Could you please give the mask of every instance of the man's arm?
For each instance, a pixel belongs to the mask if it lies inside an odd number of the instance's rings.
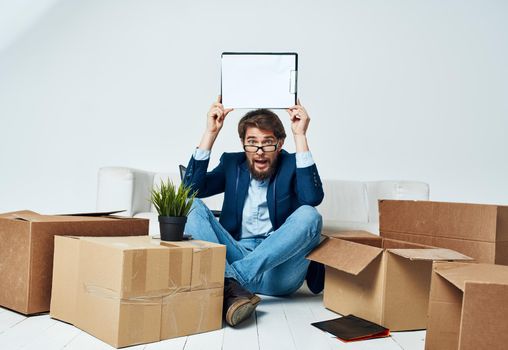
[[[296,153],[309,152],[308,141],[307,143],[306,133],[310,122],[310,118],[305,108],[301,105],[299,99],[297,104],[287,110],[290,117],[291,127],[295,142],[296,149]]]
[[[290,117],[292,132],[294,137],[296,149],[296,186],[295,190],[298,196],[300,203],[315,206],[320,204],[324,196],[321,179],[311,155],[306,137],[306,133],[310,122],[310,118],[305,108],[301,105],[299,99],[297,104],[287,110]]]
[[[188,164],[185,176],[183,180],[186,185],[191,186],[194,191],[198,190],[198,197],[207,197],[222,192],[224,188],[224,175],[222,167],[222,157],[220,164],[211,172],[207,173],[211,149],[223,125],[225,117],[234,109],[225,109],[221,103],[221,96],[219,95],[217,101],[212,104],[207,114],[207,126],[198,147],[195,151]]]
[[[200,143],[198,148],[202,150],[211,150],[216,139],[219,133],[222,128],[224,121],[226,117],[233,109],[225,109],[221,102],[221,96],[219,95],[216,102],[213,103],[210,108],[207,115],[207,126]]]

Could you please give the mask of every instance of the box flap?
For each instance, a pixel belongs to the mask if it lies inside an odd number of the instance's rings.
[[[113,216],[103,215],[95,216],[87,215],[83,216],[69,215],[64,216],[62,215],[48,215],[40,214],[36,212],[27,210],[23,211],[20,211],[2,214],[0,218],[4,218],[14,220],[19,220],[29,222],[65,222],[88,221],[98,221],[96,220],[104,221],[108,220],[111,221],[117,219],[117,218]]]
[[[323,230],[321,235],[331,238],[335,238],[342,239],[347,241],[359,243],[368,245],[380,248],[382,248],[382,238],[379,236],[369,232],[360,230],[346,231]]]
[[[458,348],[462,350],[491,349],[505,349],[508,342],[508,319],[506,316],[508,312],[508,285],[504,284],[476,282],[466,282],[462,306],[462,313],[460,329],[459,345]]]
[[[504,284],[508,286],[508,266],[488,264],[464,263],[455,262],[453,263],[435,263],[433,268],[435,272],[447,280],[461,290],[464,291],[466,282],[478,282]]]
[[[127,250],[157,249],[167,249],[166,247],[162,247],[159,243],[160,241],[149,236],[120,236],[98,237],[91,237],[87,236],[85,237],[78,237],[82,240],[109,247],[115,249],[124,251]]]
[[[339,231],[332,230],[328,229],[323,229],[322,234],[323,235],[329,237],[345,239],[352,238],[374,238],[379,237],[379,236],[364,230]]]
[[[430,260],[439,261],[462,260],[474,260],[469,257],[455,251],[449,249],[441,248],[430,248],[428,249],[387,249],[389,252],[408,259],[413,260]]]
[[[121,213],[127,211],[125,210],[115,210],[115,211],[95,212],[78,213],[62,214],[56,214],[56,216],[83,216],[94,217],[109,216],[115,214]]]
[[[168,247],[173,247],[192,248],[196,251],[206,250],[206,249],[219,247],[223,247],[224,245],[216,243],[205,241],[200,240],[196,240],[192,239],[194,240],[180,241],[168,241],[156,240],[159,244]]]
[[[22,211],[17,211],[0,214],[0,218],[7,219],[24,221],[31,222],[64,222],[81,221],[114,220],[128,219],[129,220],[146,220],[144,219],[139,219],[128,217],[116,216],[111,214],[121,213],[122,211],[97,212],[91,213],[67,214],[46,215],[28,210],[24,210]]]
[[[27,210],[22,210],[24,211],[19,211],[11,212],[0,214],[0,218],[10,219],[14,220],[31,221],[37,221],[40,217],[42,215],[35,212]]]
[[[383,249],[362,244],[351,242],[345,240],[333,238],[327,238],[307,256],[307,259],[325,264],[326,265],[334,268],[354,275],[358,274],[378,256],[383,252]]]
[[[387,249],[424,249],[435,248],[435,246],[427,245],[400,240],[387,238],[383,237],[382,240],[382,248]]]
[[[500,231],[501,227],[497,227],[499,216],[502,216],[506,206],[491,205],[487,204],[458,203],[427,201],[393,200],[379,200],[380,220],[380,236],[393,233],[418,235],[429,237],[438,237],[470,240],[487,242],[504,241],[507,236]]]

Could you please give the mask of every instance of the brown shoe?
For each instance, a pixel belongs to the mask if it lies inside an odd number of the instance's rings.
[[[261,300],[257,295],[251,293],[242,286],[234,279],[230,278],[225,278],[224,295],[224,314],[226,322],[233,327],[250,317]]]

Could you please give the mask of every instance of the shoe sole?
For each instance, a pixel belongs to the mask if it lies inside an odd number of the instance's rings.
[[[255,296],[250,299],[247,298],[239,300],[230,306],[226,314],[226,321],[229,325],[233,327],[237,325],[245,320],[250,317],[250,316],[254,311],[261,300],[256,294]]]
[[[261,298],[259,296],[255,295],[250,299],[251,304],[254,304],[252,305],[257,306],[261,300]]]

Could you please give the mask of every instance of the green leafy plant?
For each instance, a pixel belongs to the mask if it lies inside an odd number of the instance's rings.
[[[150,201],[154,204],[159,216],[167,216],[178,217],[187,216],[190,212],[193,201],[197,194],[197,191],[191,192],[192,189],[182,183],[177,187],[168,177],[167,181],[161,181],[160,185],[152,188]]]

